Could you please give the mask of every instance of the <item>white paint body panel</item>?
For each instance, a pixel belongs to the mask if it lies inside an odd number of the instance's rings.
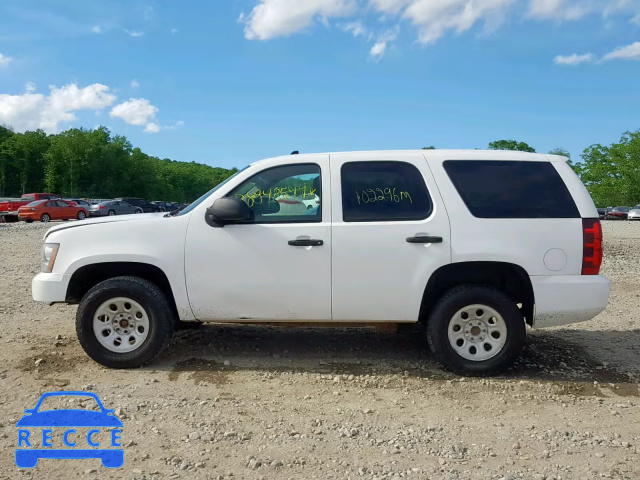
[[[159,267],[168,277],[181,320],[233,321],[246,318],[255,321],[380,321],[417,322],[422,293],[434,270],[451,262],[488,261],[506,262],[521,266],[528,274],[533,285],[537,315],[536,326],[551,326],[588,320],[606,308],[610,282],[601,276],[582,276],[582,219],[479,219],[472,216],[441,165],[447,160],[498,160],[551,161],[569,189],[582,218],[597,218],[597,211],[585,187],[561,157],[516,152],[431,150],[415,151],[360,152],[287,156],[269,159],[253,164],[186,214],[168,218],[160,214],[131,215],[64,224],[48,230],[45,242],[61,244],[52,273],[39,273],[31,283],[34,300],[64,303],[70,278],[80,267],[101,262],[141,262]],[[257,172],[277,165],[316,162],[322,167],[322,223],[251,225],[230,225],[215,229],[204,222],[206,208]],[[346,223],[342,221],[340,167],[346,160],[399,160],[414,164],[423,176],[434,205],[432,214],[424,221],[396,222]],[[443,237],[443,244],[408,244],[405,239],[420,233]],[[292,247],[286,242],[303,235],[325,241],[321,247]]]
[[[421,152],[367,152],[361,153],[331,155],[332,188],[334,193],[333,212],[332,302],[334,320],[345,321],[384,321],[413,322],[417,321],[423,293],[430,276],[438,268],[451,262],[450,228],[446,210],[430,171]],[[417,167],[422,175],[432,200],[433,210],[427,219],[419,221],[379,222],[342,222],[342,194],[340,177],[342,164],[356,161],[397,161],[409,163]],[[409,244],[406,239],[417,234],[443,237],[443,242],[438,244]]]
[[[328,155],[297,155],[289,160],[277,159],[258,163],[242,173],[237,180],[226,185],[195,209],[191,214],[185,245],[185,267],[189,297],[194,314],[199,320],[212,321],[244,319],[269,321],[306,320],[331,321],[331,193]],[[322,178],[322,223],[263,224],[249,225],[227,225],[222,228],[213,228],[205,222],[205,212],[215,199],[223,197],[244,180],[267,168],[293,163],[312,163],[320,165]],[[315,247],[296,247],[288,245],[288,241],[302,236],[322,240],[325,244]]]

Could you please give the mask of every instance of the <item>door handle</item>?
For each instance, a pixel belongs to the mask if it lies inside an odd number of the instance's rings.
[[[288,241],[288,245],[293,246],[319,246],[323,245],[323,240],[315,239],[297,239],[295,240],[290,240]]]
[[[417,235],[416,236],[405,238],[408,243],[420,244],[435,243],[442,243],[444,238],[437,236],[429,236]]]

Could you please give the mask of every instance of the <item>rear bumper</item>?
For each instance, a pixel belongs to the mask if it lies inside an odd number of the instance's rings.
[[[71,275],[54,273],[39,273],[32,281],[32,297],[35,301],[51,303],[60,302],[65,302],[67,290]]]
[[[534,327],[539,328],[551,327],[576,323],[592,319],[605,309],[609,300],[610,282],[605,277],[592,275],[560,275],[556,276],[535,276],[531,277],[534,293],[536,312],[534,322]]]

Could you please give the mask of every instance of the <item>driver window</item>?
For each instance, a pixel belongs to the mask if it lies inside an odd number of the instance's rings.
[[[322,221],[321,200],[321,188],[320,167],[315,164],[298,164],[278,167],[265,170],[255,175],[243,183],[227,196],[237,198],[246,203],[253,213],[253,219],[250,223],[306,223]]]

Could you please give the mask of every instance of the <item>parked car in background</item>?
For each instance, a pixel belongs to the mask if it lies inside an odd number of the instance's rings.
[[[612,209],[606,214],[606,218],[610,220],[627,220],[628,214],[632,207],[619,206]]]
[[[13,200],[2,202],[0,202],[0,219],[7,223],[18,221],[18,212],[19,208],[35,201],[53,199],[59,199],[60,197],[54,194],[48,193],[29,193],[27,194],[23,194],[20,199]]]
[[[97,204],[102,202],[113,201],[113,199],[107,198],[91,198],[93,199],[88,199],[88,203],[92,204]]]
[[[606,216],[608,212],[612,210],[612,207],[607,207],[605,208],[600,208],[596,209],[598,210],[599,219],[602,220],[606,219]]]
[[[637,221],[635,220],[640,220],[640,205],[637,205],[631,209],[628,214],[628,220],[632,220]]]
[[[320,198],[316,195],[315,194],[313,198],[307,199],[303,198],[303,202],[308,210],[314,209],[320,205]]]
[[[88,216],[88,212],[84,207],[75,205],[62,200],[38,200],[18,208],[18,218],[28,223],[35,221],[48,222],[52,220],[67,220],[74,219],[83,220]]]
[[[120,197],[113,200],[123,201],[137,207],[141,208],[144,213],[151,213],[158,212],[162,211],[159,206],[149,202],[141,198],[135,197]]]
[[[117,215],[138,214],[143,212],[142,208],[132,205],[127,202],[115,200],[109,200],[90,205],[89,214],[91,217],[112,216]]]
[[[180,206],[176,203],[161,201],[155,201],[151,202],[151,203],[158,206],[161,210],[161,211],[170,212],[176,210],[180,208]]]
[[[69,203],[74,204],[78,206],[81,206],[88,210],[88,209],[91,205],[92,204],[87,201],[82,199],[76,198],[65,198],[63,200]]]

